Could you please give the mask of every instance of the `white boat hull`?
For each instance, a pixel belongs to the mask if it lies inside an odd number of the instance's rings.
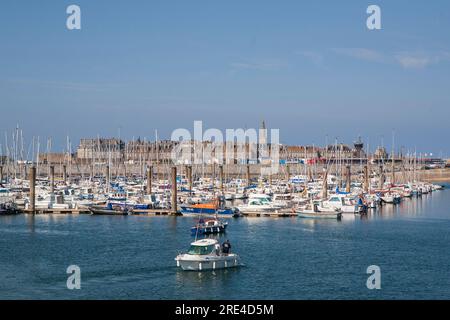
[[[237,267],[240,265],[239,257],[237,254],[233,254],[216,256],[209,255],[205,257],[194,255],[183,254],[176,257],[177,266],[186,271],[197,271],[212,270]]]
[[[384,203],[390,203],[390,204],[394,203],[394,197],[390,196],[385,196],[381,197],[381,198]]]
[[[299,210],[301,211],[297,211],[297,216],[301,218],[316,219],[340,219],[341,217],[342,212],[334,211],[330,212],[332,211],[323,212],[319,211],[317,212],[313,210]]]

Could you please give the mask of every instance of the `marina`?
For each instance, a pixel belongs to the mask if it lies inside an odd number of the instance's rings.
[[[420,157],[387,155],[364,153],[360,140],[352,153],[335,152],[327,157],[303,158],[295,162],[282,160],[276,174],[264,175],[261,161],[238,165],[179,165],[142,162],[141,174],[121,175],[112,162],[99,166],[105,174],[86,174],[73,172],[71,161],[62,167],[62,174],[56,175],[55,164],[47,164],[47,171],[42,170],[42,164],[30,162],[22,171],[19,163],[7,169],[8,175],[1,166],[1,182],[0,241],[5,246],[12,241],[19,244],[17,250],[25,253],[35,246],[24,239],[35,236],[41,248],[58,244],[55,250],[73,237],[79,239],[74,248],[84,253],[80,262],[87,271],[87,290],[78,294],[78,298],[120,298],[125,293],[128,297],[150,299],[175,299],[186,295],[181,286],[189,287],[195,299],[209,298],[228,299],[257,297],[262,299],[295,298],[428,298],[449,296],[448,286],[434,285],[433,292],[411,291],[406,294],[395,285],[376,297],[351,284],[364,275],[364,263],[374,263],[391,248],[402,248],[401,262],[416,263],[417,257],[407,255],[410,244],[402,239],[412,236],[436,243],[444,250],[449,245],[442,243],[450,217],[444,204],[448,202],[447,167],[429,168]],[[67,297],[48,280],[43,288],[34,278],[32,288],[41,292],[43,298]],[[270,286],[279,293],[275,296],[264,290],[264,286],[250,287],[255,280],[263,281],[276,269],[276,283]],[[54,271],[61,267],[57,253],[46,249],[48,257],[43,258]],[[18,271],[22,268],[9,250],[0,258],[0,266],[11,263]],[[6,281],[6,288],[15,288],[14,298],[37,297],[15,287],[15,283]],[[234,293],[209,291],[217,280],[219,288],[238,291]],[[397,272],[394,255],[392,263],[386,262],[383,268],[390,268],[391,275]],[[347,259],[360,262],[353,265],[347,270],[341,269]],[[102,281],[108,274],[112,275],[113,287]],[[105,266],[106,258],[116,262],[118,270],[111,266]],[[389,234],[392,227],[399,231],[391,242]],[[235,281],[248,282],[247,286],[234,286]],[[10,276],[11,268],[4,267],[4,277]],[[426,249],[421,245],[415,245],[415,253]],[[323,284],[318,292],[312,280]],[[9,298],[7,292],[0,289],[0,297]],[[376,241],[385,241],[385,247],[379,248]],[[412,280],[402,275],[403,285]],[[124,264],[116,259],[126,259],[129,263]],[[356,161],[352,158],[357,152],[360,157]],[[334,280],[327,272],[333,269]],[[428,178],[441,176],[434,182]],[[264,259],[254,255],[260,251]],[[277,257],[283,257],[279,265]]]
[[[378,147],[372,154],[359,137],[352,147],[342,144],[309,147],[305,146],[281,146],[273,145],[269,148],[273,154],[276,148],[280,149],[275,172],[267,174],[267,161],[262,156],[261,146],[256,144],[256,159],[246,159],[247,164],[238,164],[239,158],[235,151],[224,153],[220,150],[252,149],[251,144],[222,144],[194,141],[179,143],[166,141],[162,142],[165,147],[161,150],[158,142],[135,141],[125,142],[119,139],[82,139],[75,153],[38,153],[30,159],[25,161],[23,156],[9,151],[24,148],[22,131],[17,127],[13,144],[5,147],[9,156],[3,157],[0,167],[0,203],[3,207],[2,214],[81,214],[104,215],[187,215],[232,218],[247,217],[288,217],[295,216],[325,218],[351,218],[355,215],[362,215],[383,205],[395,205],[406,199],[442,189],[441,185],[426,181],[445,181],[450,169],[446,168],[446,161],[441,159],[430,160],[415,152],[388,154],[383,147]],[[178,147],[194,147],[198,145],[202,148],[196,152],[210,152],[213,157],[221,157],[224,163],[209,163],[176,165],[177,158],[173,158]],[[262,143],[267,140],[265,123],[263,120],[259,133]],[[81,169],[80,165],[90,168],[89,173]],[[137,165],[141,171],[129,170]]]
[[[450,217],[448,213],[450,188],[444,190],[406,199],[397,205],[385,205],[355,219],[304,219],[299,217],[277,218],[266,217],[229,219],[226,233],[209,237],[222,243],[229,238],[233,251],[239,254],[243,267],[211,271],[189,272],[176,267],[175,256],[188,249],[194,239],[189,229],[198,222],[198,217],[172,216],[101,216],[54,214],[36,215],[25,214],[0,217],[0,244],[2,248],[0,259],[0,275],[2,282],[0,297],[4,299],[180,299],[187,297],[195,299],[340,299],[450,299],[448,263]],[[67,264],[78,264],[82,271],[82,290],[67,290],[65,285]],[[366,268],[374,263],[382,268],[382,290],[366,290]]]
[[[441,185],[422,181],[420,177],[433,171],[420,169],[415,158],[404,159],[397,165],[382,162],[373,169],[373,162],[368,156],[364,164],[354,165],[354,171],[345,159],[333,158],[324,162],[319,166],[307,160],[295,165],[282,165],[276,177],[251,174],[252,165],[243,165],[241,169],[245,172],[245,177],[226,177],[225,165],[219,165],[219,176],[213,171],[213,176],[193,175],[193,166],[172,166],[168,179],[155,179],[153,165],[147,166],[146,176],[112,176],[109,165],[105,165],[105,176],[90,176],[82,179],[64,174],[62,179],[56,180],[54,165],[49,167],[50,176],[36,178],[36,165],[31,165],[28,171],[27,179],[16,177],[3,178],[3,167],[1,167],[2,179],[0,202],[2,206],[2,214],[82,214],[105,215],[185,215],[236,218],[244,216],[253,217],[287,217],[299,215],[303,217],[329,218],[335,215],[337,219],[353,215],[365,215],[367,211],[383,205],[397,205],[404,199],[418,196],[442,189]]]

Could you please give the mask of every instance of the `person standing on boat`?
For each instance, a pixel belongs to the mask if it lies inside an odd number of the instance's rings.
[[[231,245],[228,239],[222,244],[222,252],[226,255],[228,255],[231,251]]]
[[[355,212],[359,213],[363,207],[364,204],[362,195],[360,194],[358,197],[357,204],[355,206]]]
[[[220,248],[221,248],[219,243],[216,243],[215,247],[215,251],[217,256],[220,256]]]

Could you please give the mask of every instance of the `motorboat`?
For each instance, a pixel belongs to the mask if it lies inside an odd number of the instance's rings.
[[[108,202],[107,206],[96,206],[96,205],[89,207],[89,211],[94,215],[129,215],[132,211],[130,208],[122,206],[114,205]]]
[[[377,194],[366,194],[365,197],[367,204],[368,208],[373,209],[374,209],[378,208],[381,204],[381,199],[379,195]]]
[[[216,234],[225,232],[228,222],[222,221],[216,218],[217,219],[208,219],[210,220],[199,219],[198,223],[193,227],[191,229],[191,233],[196,236],[201,235]]]
[[[304,207],[296,210],[297,216],[301,218],[310,218],[333,219],[341,219],[343,213],[341,209],[332,207],[326,207],[322,206],[320,201],[313,201],[312,199],[310,205]]]
[[[293,203],[293,198],[291,194],[287,193],[288,194],[274,194],[272,198],[272,204],[284,208],[291,207]]]
[[[352,199],[347,198],[347,196],[339,194],[337,194],[330,196],[330,197],[327,201],[323,201],[323,206],[333,208],[340,209],[345,214],[350,213],[354,214],[358,214],[365,213],[367,210],[367,205],[365,205],[363,201],[360,203],[357,202]]]
[[[233,253],[224,253],[221,251],[219,242],[214,239],[202,239],[191,243],[190,248],[187,253],[179,254],[175,259],[177,266],[186,271],[197,271],[212,270],[236,267],[240,266],[240,259],[238,255]]]
[[[11,215],[19,213],[19,211],[15,203],[9,202],[7,203],[0,203],[0,216],[3,215]]]
[[[254,198],[250,198],[247,204],[243,205],[237,207],[239,211],[243,214],[256,212],[260,213],[261,212],[273,212],[280,208],[278,208],[271,205],[270,203],[266,202],[262,199]]]
[[[309,201],[309,199],[308,198],[303,196],[303,194],[299,194],[301,195],[294,195],[293,199],[292,200],[293,204],[298,206],[302,206],[306,205]]]
[[[71,209],[75,206],[70,202],[65,202],[64,200],[64,196],[60,194],[47,194],[45,195],[40,195],[36,198],[35,207],[37,209]]]
[[[114,207],[116,206],[125,207],[129,209],[132,209],[137,211],[142,210],[146,210],[151,209],[151,208],[150,204],[146,203],[140,203],[135,201],[129,200],[123,202],[119,201],[108,201],[107,203]]]
[[[248,197],[245,192],[238,192],[234,194],[234,199],[243,200],[243,199],[247,199]]]
[[[180,206],[182,214],[193,215],[191,214],[215,216],[219,215],[222,216],[227,216],[232,217],[235,213],[233,209],[228,207],[223,207],[219,206],[219,201],[215,201],[207,203],[203,203],[188,205],[184,205],[186,204]]]
[[[233,201],[235,199],[235,195],[232,193],[225,193],[224,196],[225,200],[228,201]]]
[[[381,196],[381,200],[385,203],[393,204],[394,202],[394,196],[392,195],[383,195],[385,196]]]
[[[279,209],[286,208],[292,205],[291,200],[292,196],[290,194],[282,195],[275,195],[275,196],[277,200],[275,202],[270,195],[266,194],[251,194],[249,197],[249,204],[251,200],[255,200],[255,199],[260,201],[264,204],[269,205],[274,209]],[[288,199],[290,200],[285,200]]]
[[[326,211],[328,212],[315,211],[311,209],[303,209],[305,210],[301,210],[297,211],[297,215],[299,218],[320,219],[341,219],[342,213],[343,212],[336,211],[332,212]]]
[[[381,200],[385,203],[392,204],[396,204],[400,203],[401,199],[401,196],[397,194],[385,193],[387,194],[385,194],[381,196]]]
[[[150,207],[148,208],[158,208],[161,202],[154,193],[150,195],[143,195],[141,201],[142,204],[146,204]]]
[[[0,187],[0,199],[3,198],[8,198],[12,196],[12,194],[10,190],[11,189]]]

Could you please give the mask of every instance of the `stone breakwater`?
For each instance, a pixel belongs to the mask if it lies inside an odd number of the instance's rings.
[[[421,177],[423,181],[430,182],[449,182],[450,184],[450,168],[443,168],[445,169],[440,169],[424,170],[420,171]]]

